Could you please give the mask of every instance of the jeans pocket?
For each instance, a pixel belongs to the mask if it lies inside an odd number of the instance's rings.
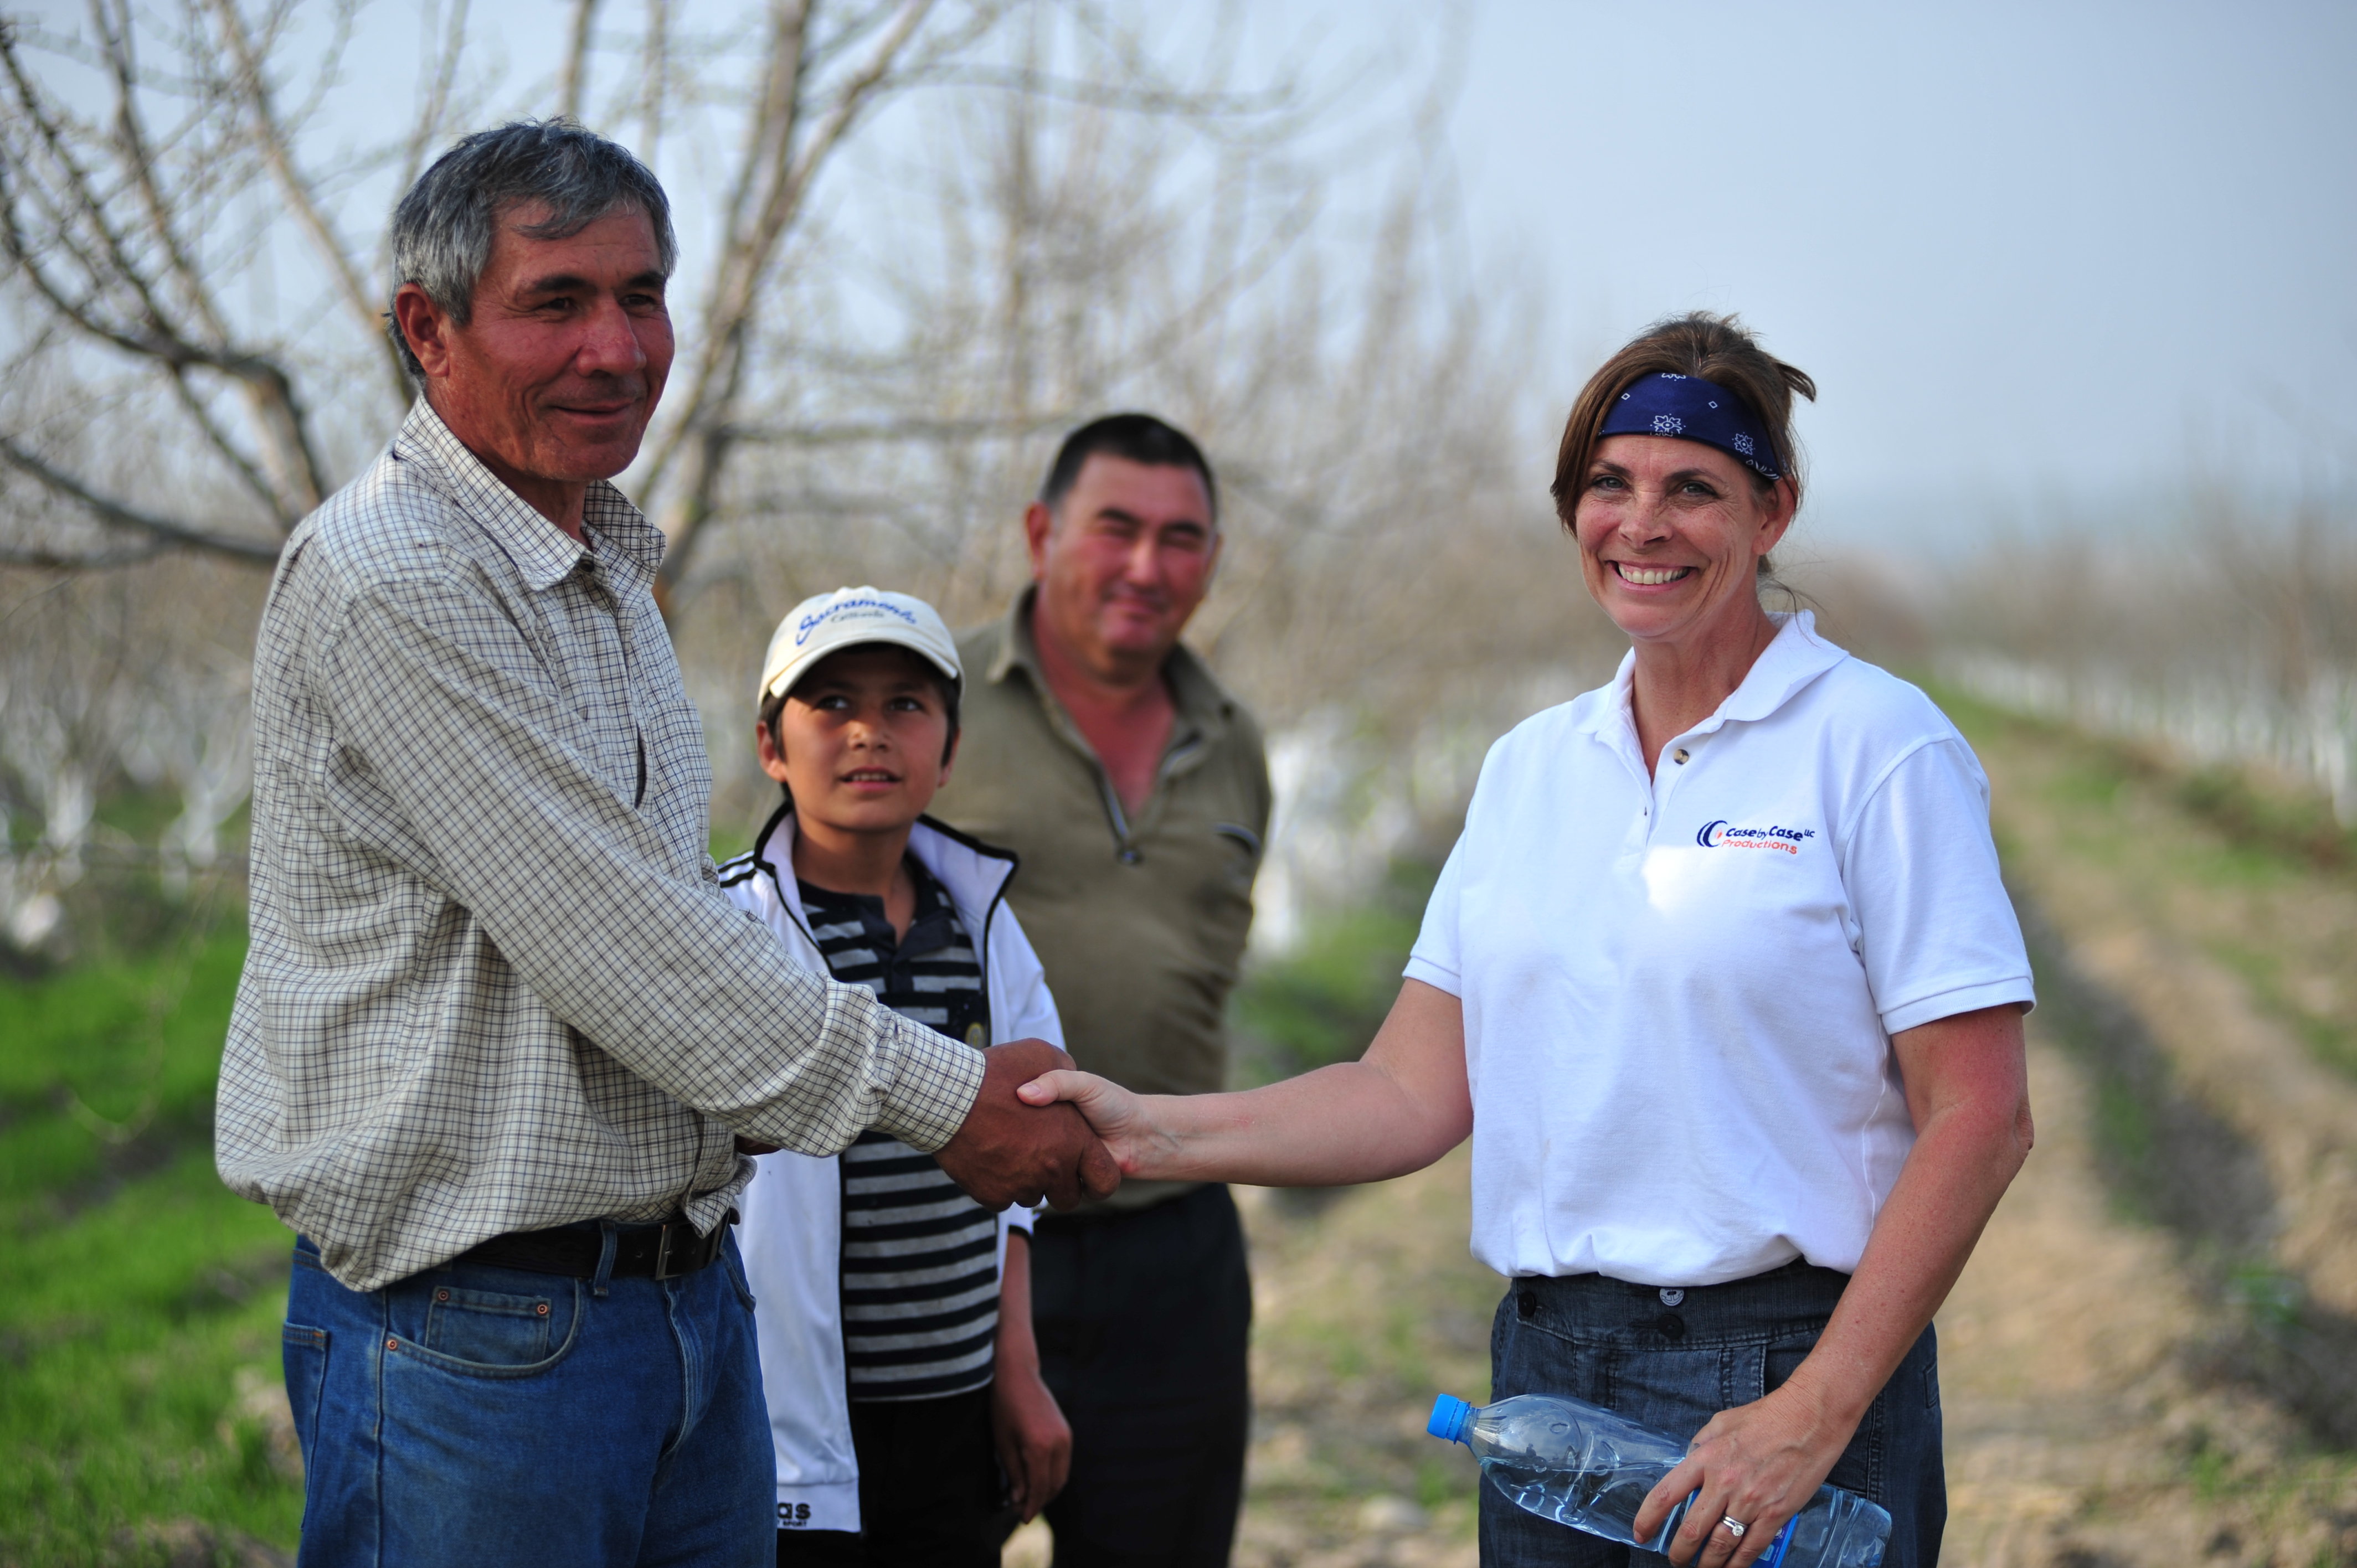
[[[549,1293],[530,1294],[472,1289],[454,1284],[433,1286],[426,1300],[423,1330],[414,1341],[388,1346],[389,1349],[447,1370],[479,1377],[529,1377],[555,1366],[578,1340],[583,1317],[581,1281],[552,1279]],[[562,1341],[552,1348],[553,1325],[564,1330]]]
[[[310,1473],[326,1380],[329,1334],[326,1329],[289,1322],[282,1326],[282,1350],[285,1382],[296,1433],[307,1476]]]
[[[733,1245],[726,1249],[719,1262],[740,1303],[748,1313],[756,1311],[756,1300],[749,1288],[749,1283],[740,1260]]]

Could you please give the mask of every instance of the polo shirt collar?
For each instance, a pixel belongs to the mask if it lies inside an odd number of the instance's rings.
[[[1686,733],[1706,735],[1731,722],[1756,722],[1769,717],[1819,676],[1848,658],[1846,652],[1815,634],[1813,611],[1769,612],[1780,629],[1735,690],[1711,716]],[[1635,659],[1633,647],[1617,669],[1608,702],[1597,705],[1584,721],[1586,732],[1609,744],[1624,729],[1633,735],[1631,693]]]
[[[1755,722],[1770,716],[1805,687],[1848,657],[1846,651],[1815,635],[1813,612],[1770,613],[1781,624],[1779,633],[1763,650],[1735,693],[1730,694],[1713,719],[1697,730],[1706,730],[1728,722]]]
[[[1222,732],[1235,711],[1235,699],[1226,692],[1199,657],[1182,642],[1175,644],[1163,667],[1172,689],[1181,735],[1191,733],[1209,739]],[[1041,673],[1031,623],[1031,610],[1036,600],[1037,584],[1030,584],[1017,592],[1003,623],[998,652],[985,675],[992,684],[1003,683],[1010,672],[1019,669],[1043,700],[1053,702],[1052,694]]]
[[[531,589],[543,592],[574,573],[585,556],[630,587],[651,584],[664,550],[664,536],[608,480],[592,481],[585,497],[584,522],[591,545],[577,542],[517,495],[453,434],[423,396],[417,398],[393,444],[396,457],[415,464],[512,561]]]

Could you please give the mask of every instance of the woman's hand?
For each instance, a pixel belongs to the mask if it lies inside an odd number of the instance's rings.
[[[1175,1155],[1177,1140],[1154,1116],[1148,1101],[1098,1075],[1075,1069],[1059,1069],[1032,1079],[1018,1088],[1017,1096],[1028,1104],[1045,1107],[1060,1100],[1072,1102],[1112,1154],[1125,1179],[1158,1174],[1153,1167]]]
[[[1806,1506],[1839,1458],[1857,1423],[1833,1417],[1806,1386],[1790,1382],[1760,1401],[1720,1412],[1697,1434],[1685,1458],[1655,1487],[1636,1517],[1633,1529],[1640,1539],[1651,1539],[1678,1503],[1699,1489],[1699,1495],[1667,1547],[1672,1563],[1695,1563],[1699,1568],[1746,1568],[1770,1546],[1787,1520]],[[1727,1518],[1745,1526],[1739,1540],[1720,1522]]]

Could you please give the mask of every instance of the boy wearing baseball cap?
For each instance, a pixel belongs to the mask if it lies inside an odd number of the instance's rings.
[[[963,1194],[929,1156],[872,1130],[837,1157],[767,1153],[743,1200],[742,1244],[776,1448],[780,1564],[994,1564],[1014,1520],[1033,1518],[1062,1485],[1069,1466],[1071,1431],[1039,1376],[1029,1316],[1028,1211],[995,1215]],[[1027,1036],[1061,1044],[1061,1029],[1039,962],[1003,897],[1017,860],[922,815],[955,758],[963,672],[949,630],[924,600],[864,586],[806,599],[776,629],[763,664],[756,741],[763,768],[786,792],[750,852],[722,867],[723,888],[809,970],[869,989],[894,1010],[979,1048]]]

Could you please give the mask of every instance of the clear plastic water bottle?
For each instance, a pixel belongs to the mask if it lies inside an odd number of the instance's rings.
[[[1633,1520],[1651,1490],[1685,1455],[1687,1444],[1587,1402],[1566,1396],[1528,1394],[1477,1408],[1451,1396],[1438,1396],[1426,1429],[1432,1435],[1469,1446],[1490,1481],[1515,1504],[1544,1518],[1648,1551],[1664,1552],[1695,1498],[1680,1502],[1653,1538],[1641,1541],[1633,1533]],[[1824,1485],[1757,1561],[1757,1568],[1875,1568],[1881,1563],[1892,1520],[1886,1510],[1864,1498]]]

